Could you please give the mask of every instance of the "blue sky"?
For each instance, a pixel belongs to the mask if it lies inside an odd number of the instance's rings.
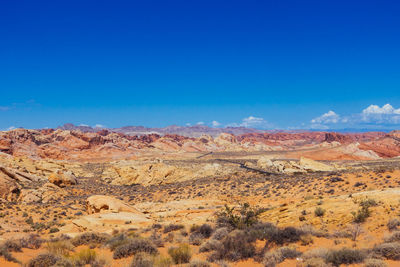
[[[158,126],[195,124],[200,122],[221,127],[227,125],[285,129],[302,128],[340,129],[345,128],[400,128],[400,3],[396,1],[176,1],[39,1],[2,1],[0,16],[0,129],[22,126],[28,128],[55,127],[67,122],[91,125],[100,124],[110,127],[130,125]]]

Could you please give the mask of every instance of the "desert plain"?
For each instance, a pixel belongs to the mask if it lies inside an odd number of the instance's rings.
[[[258,266],[365,266],[369,267],[400,266],[400,132],[339,133],[323,132],[281,132],[227,133],[191,135],[149,133],[138,135],[109,130],[87,131],[80,129],[48,129],[38,130],[16,129],[0,132],[0,266]]]

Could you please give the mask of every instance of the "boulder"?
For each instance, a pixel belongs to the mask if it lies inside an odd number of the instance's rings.
[[[130,212],[134,213],[141,214],[141,212],[125,203],[122,201],[111,196],[99,195],[93,195],[88,198],[86,203],[86,207],[89,214],[107,212]]]
[[[21,186],[14,178],[9,176],[7,172],[3,172],[1,168],[0,171],[0,198],[2,198],[9,201],[15,201],[19,196],[21,190]]]
[[[273,161],[272,163],[271,157],[263,156],[257,161],[257,167],[258,167],[262,169],[268,169],[272,167],[275,167]]]
[[[70,171],[65,172],[58,170],[57,172],[50,174],[50,176],[48,178],[49,182],[50,182],[60,187],[64,187],[66,186],[73,185],[77,184],[77,180],[74,174]]]
[[[321,162],[318,162],[309,158],[301,157],[299,163],[300,167],[308,171],[334,171],[335,169],[334,167]]]

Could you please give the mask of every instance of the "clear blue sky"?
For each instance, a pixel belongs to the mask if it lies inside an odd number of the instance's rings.
[[[400,123],[400,72],[400,2],[396,1],[206,1],[150,1],[85,1],[39,1],[2,1],[0,12],[0,130],[11,126],[31,128],[54,127],[67,122],[92,125],[99,124],[114,127],[130,125],[161,126],[202,122],[209,125],[215,120],[222,126],[229,124],[245,125],[243,119],[252,116],[263,120],[262,127],[288,128],[292,127],[309,128],[312,120],[331,110],[340,117],[339,121],[314,120],[314,124],[330,128],[359,126],[362,110],[373,104],[381,107],[389,102],[394,109],[377,118],[362,121],[369,124],[389,124],[395,129]],[[350,124],[341,118],[352,118]]]

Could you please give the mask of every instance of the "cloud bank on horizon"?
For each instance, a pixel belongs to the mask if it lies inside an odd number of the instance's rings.
[[[302,122],[300,126],[282,127],[271,122],[263,117],[251,115],[238,122],[225,123],[215,120],[210,122],[202,121],[195,123],[186,123],[185,127],[194,125],[201,126],[207,126],[215,128],[232,127],[241,127],[258,129],[263,130],[269,130],[273,129],[284,130],[344,130],[348,129],[361,130],[388,130],[399,129],[400,125],[400,108],[395,108],[389,103],[380,107],[379,105],[372,104],[362,110],[358,113],[352,114],[340,114],[331,109],[319,116],[312,119],[307,123]],[[98,123],[91,127],[93,128],[106,128],[107,126]],[[0,107],[0,111],[7,111],[10,109],[6,106]],[[2,130],[12,130],[18,127],[14,126],[10,126]],[[89,126],[89,124],[80,123],[79,126]]]
[[[309,128],[314,129],[332,129],[355,128],[355,129],[362,128],[366,129],[371,128],[394,129],[400,125],[400,108],[395,108],[390,104],[386,104],[381,107],[377,105],[372,104],[364,109],[359,113],[355,114],[343,115],[338,114],[331,110],[311,120],[311,124]]]

